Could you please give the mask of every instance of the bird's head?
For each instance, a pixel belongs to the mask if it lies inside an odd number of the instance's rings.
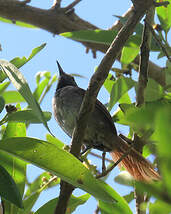
[[[74,79],[74,77],[64,72],[58,61],[57,60],[57,64],[59,71],[59,77],[58,81],[57,88],[58,89],[68,86],[77,86],[77,84]]]

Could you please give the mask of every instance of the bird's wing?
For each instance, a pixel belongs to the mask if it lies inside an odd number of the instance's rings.
[[[100,111],[107,117],[109,122],[110,122],[111,126],[113,126],[113,129],[116,135],[117,135],[117,133],[114,123],[110,114],[104,105],[97,99],[96,98],[95,108],[96,108]],[[83,99],[85,92],[85,90],[81,88],[78,89],[81,89],[76,91],[82,96]]]

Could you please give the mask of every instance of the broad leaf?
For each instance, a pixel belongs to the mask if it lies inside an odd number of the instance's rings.
[[[29,87],[29,86],[24,77],[16,67],[12,64],[4,60],[0,60],[0,63],[3,68],[4,71],[13,84],[19,92],[27,102],[34,113],[44,125],[50,133],[51,133],[49,128],[45,119],[42,111],[39,104],[38,104],[33,95]]]
[[[170,4],[166,7],[162,6],[163,7],[157,7],[157,14],[163,29],[164,29],[165,32],[168,32],[171,26],[171,0],[168,0]]]
[[[2,93],[2,97],[4,98],[6,104],[17,103],[26,102],[26,101],[21,94],[17,91],[5,91]]]
[[[8,114],[7,120],[10,121],[20,122],[33,123],[42,123],[42,121],[37,117],[35,115],[33,110],[22,110],[24,111],[19,111]],[[43,113],[45,120],[45,121],[49,121],[51,118],[51,112],[43,112]]]
[[[77,207],[78,206],[84,204],[89,199],[91,195],[87,194],[83,195],[78,197],[76,197],[72,195],[69,201],[67,209],[67,214],[69,214],[73,212],[74,212]],[[54,198],[56,199],[53,199],[49,201],[44,205],[38,209],[35,213],[36,214],[41,214],[54,213],[55,208],[58,201],[58,198]]]
[[[0,150],[11,154],[40,167],[58,176],[62,179],[70,183],[75,186],[80,188],[95,196],[95,197],[108,202],[112,203],[117,200],[117,204],[119,204],[127,209],[129,209],[128,205],[122,201],[122,197],[117,194],[111,187],[102,181],[94,178],[90,171],[77,159],[69,153],[59,148],[53,144],[47,142],[32,138],[21,137],[19,138],[9,138],[4,141],[0,141]]]
[[[113,84],[112,87],[110,94],[110,99],[108,105],[108,110],[110,111],[114,105],[118,102],[120,98],[134,86],[135,86],[135,81],[130,78],[122,77],[114,81],[109,79],[106,80],[104,86],[106,87],[107,84],[111,84],[111,80]],[[108,90],[109,92],[109,87]]]
[[[17,185],[18,188],[20,192],[21,198],[23,195],[25,186],[26,170],[26,162],[5,152],[1,150],[0,152],[1,160],[1,164],[8,172],[12,177]],[[3,141],[6,146],[7,146],[7,139],[11,137],[20,137],[26,136],[26,128],[24,123],[21,123],[9,122],[5,130],[3,137]],[[4,200],[4,205],[5,213],[8,214],[14,214],[18,213],[19,208],[15,206],[7,201]]]
[[[139,47],[124,47],[122,50],[121,58],[121,62],[125,64],[129,64],[130,63],[135,59],[139,52]]]
[[[29,61],[43,49],[46,45],[46,43],[43,44],[33,49],[29,57],[27,59],[25,56],[21,58],[19,57],[17,57],[11,60],[10,62],[18,68],[19,68],[21,67]]]
[[[20,68],[21,67],[29,61],[38,53],[44,48],[46,44],[45,43],[43,44],[42,45],[37,47],[32,50],[32,52],[28,58],[25,57],[25,56],[21,58],[19,57],[17,57],[11,60],[10,62],[18,68]],[[7,77],[6,73],[1,69],[0,70],[0,82],[3,82]]]

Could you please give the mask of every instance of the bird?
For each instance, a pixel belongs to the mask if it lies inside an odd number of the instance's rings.
[[[129,149],[130,145],[119,136],[118,136],[116,128],[114,123],[110,114],[104,105],[96,98],[94,110],[91,112],[87,122],[87,126],[85,132],[83,143],[87,149],[96,149],[105,152],[109,152],[114,162],[118,161]],[[72,138],[73,131],[78,117],[80,108],[85,94],[85,90],[79,87],[76,82],[73,76],[68,74],[64,72],[61,66],[57,60],[57,63],[59,72],[59,76],[55,94],[52,100],[52,104],[53,112],[55,119],[59,125],[68,136]],[[151,163],[147,160],[137,151],[132,147],[128,155],[118,164],[119,168],[123,167],[132,175],[135,180],[139,181],[150,182],[154,180],[160,180],[160,176]]]

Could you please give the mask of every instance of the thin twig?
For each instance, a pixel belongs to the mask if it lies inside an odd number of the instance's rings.
[[[166,7],[171,3],[169,1],[165,1],[157,2],[154,1],[154,6],[157,7],[161,7],[162,6]]]
[[[89,154],[98,158],[102,159],[102,156],[97,154],[98,153],[90,152],[89,153]],[[105,160],[111,163],[113,163],[113,160],[109,159],[110,158],[105,158]]]
[[[132,140],[121,134],[119,134],[120,137],[130,145],[132,144]]]
[[[81,0],[76,0],[74,1],[66,7],[65,8],[66,11],[73,9]]]
[[[162,50],[170,62],[171,62],[171,57],[167,51],[167,49],[163,44],[159,37],[157,37],[155,32],[153,28],[149,22],[148,21],[147,19],[146,21],[146,25],[147,23],[148,27],[150,30],[154,38],[158,44],[162,49]]]
[[[99,206],[97,206],[96,211],[95,209],[94,214],[99,214],[100,210]]]
[[[146,210],[141,208],[142,203],[144,203],[144,201],[145,197],[143,193],[139,193],[136,188],[136,186],[134,186],[134,195],[136,206],[136,214],[146,214]],[[134,133],[134,139],[133,139],[135,147],[134,145],[134,147],[141,155],[142,153],[144,144],[142,144],[142,142],[140,138],[139,138],[137,134]]]
[[[151,43],[151,33],[149,28],[147,25],[147,21],[151,22],[152,24],[153,19],[151,19],[152,14],[148,11],[146,16],[145,19],[143,34],[142,39],[142,43],[140,49],[141,50],[140,57],[139,71],[138,86],[136,100],[136,106],[141,106],[144,102],[144,97],[145,89],[147,85],[148,79],[148,71],[149,55]]]
[[[103,151],[102,156],[102,172],[105,172],[106,171],[105,160],[106,153],[107,152]]]
[[[99,175],[96,176],[97,179],[105,176],[113,170],[124,158],[126,158],[131,151],[134,145],[133,143],[132,143],[129,148],[127,152],[124,153],[121,157],[122,158],[120,158],[108,169],[104,172],[103,172]]]
[[[53,3],[52,7],[50,8],[52,9],[56,9],[60,8],[62,0],[54,0]]]

